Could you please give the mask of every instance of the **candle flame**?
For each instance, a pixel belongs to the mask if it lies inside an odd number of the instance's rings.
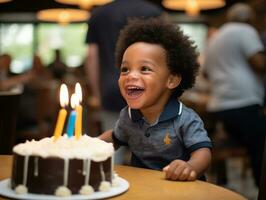
[[[81,103],[82,99],[82,91],[80,83],[76,83],[75,88],[75,93],[77,96],[79,103]]]
[[[75,93],[71,95],[71,108],[74,109],[75,109],[76,106],[80,104],[79,103],[78,98],[76,93]]]
[[[60,103],[61,107],[64,107],[68,105],[69,101],[69,97],[68,90],[66,84],[62,84],[60,88]]]

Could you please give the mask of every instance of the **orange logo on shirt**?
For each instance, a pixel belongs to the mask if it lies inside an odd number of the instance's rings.
[[[165,136],[164,141],[165,144],[167,145],[171,144],[171,139],[169,134],[168,132]]]

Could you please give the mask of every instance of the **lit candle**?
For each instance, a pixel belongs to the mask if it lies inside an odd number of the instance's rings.
[[[80,139],[79,138],[82,134],[82,106],[80,105],[82,101],[82,92],[81,87],[79,83],[76,83],[75,88],[75,94],[76,94],[78,99],[78,103],[76,107],[77,118],[76,118],[75,135],[76,139]]]
[[[76,115],[76,110],[75,110],[78,100],[76,94],[72,94],[71,99],[71,106],[73,110],[71,112],[68,120],[67,131],[66,130],[68,137],[72,137],[74,132],[75,127]]]
[[[57,140],[61,135],[64,127],[65,121],[67,114],[67,112],[64,107],[68,105],[69,101],[68,92],[67,86],[64,84],[62,84],[60,88],[60,104],[62,108],[60,110],[58,114],[57,122],[56,125],[54,133],[54,140]]]

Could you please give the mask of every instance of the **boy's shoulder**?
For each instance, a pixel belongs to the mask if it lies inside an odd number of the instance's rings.
[[[197,115],[197,113],[191,108],[182,103],[182,114],[186,116],[189,115]]]
[[[191,108],[186,106],[186,105],[182,103],[182,111],[179,117],[179,120],[184,121],[192,121],[196,119],[196,120],[200,119],[199,115]]]

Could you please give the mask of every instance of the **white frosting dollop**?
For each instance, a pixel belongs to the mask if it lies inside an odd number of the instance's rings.
[[[26,186],[24,185],[18,185],[15,189],[15,193],[20,195],[23,194],[27,194],[28,192],[28,190]]]
[[[94,191],[94,190],[92,186],[88,185],[83,185],[79,192],[81,195],[89,195],[95,192]]]
[[[65,135],[60,137],[55,141],[53,137],[41,139],[39,142],[34,140],[23,143],[17,145],[13,148],[13,152],[18,153],[16,154],[27,156],[27,155],[38,156],[45,158],[48,157],[58,157],[64,159],[90,159],[97,162],[103,161],[110,157],[114,152],[114,148],[112,143],[108,143],[102,140],[85,135],[82,135],[78,140],[74,137],[69,138]]]
[[[68,188],[64,186],[61,186],[57,188],[55,192],[55,195],[59,197],[65,197],[73,195],[72,194],[72,193]]]
[[[112,183],[112,187],[116,187],[120,186],[120,183],[118,174],[115,172],[113,174]]]
[[[99,189],[99,191],[104,192],[106,192],[110,190],[111,186],[110,182],[106,181],[102,181],[100,184]]]
[[[112,187],[116,187],[120,186],[120,183],[119,178],[115,178],[113,179],[112,180]]]

